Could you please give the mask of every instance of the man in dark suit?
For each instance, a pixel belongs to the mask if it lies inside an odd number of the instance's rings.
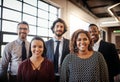
[[[56,82],[59,82],[60,72],[60,68],[63,61],[63,60],[68,53],[69,55],[70,50],[69,52],[69,40],[64,38],[63,35],[67,30],[67,26],[64,21],[65,20],[63,20],[59,18],[58,19],[54,21],[52,26],[51,29],[54,34],[54,37],[47,41],[46,44],[47,51],[46,56],[48,59],[54,63],[54,67],[55,73]],[[56,60],[56,54],[55,56],[57,44],[58,40],[60,42],[59,45],[59,51],[57,51],[57,56],[58,56]]]
[[[119,78],[120,72],[120,62],[118,54],[114,44],[107,42],[106,42],[101,39],[100,39],[99,35],[100,35],[99,27],[98,29],[97,25],[93,24],[90,24],[89,27],[89,31],[94,44],[93,45],[93,49],[96,51],[98,51],[102,53],[106,61],[108,68],[109,74],[109,78],[110,82],[114,82],[115,79],[117,82],[118,82],[118,81],[120,77]]]

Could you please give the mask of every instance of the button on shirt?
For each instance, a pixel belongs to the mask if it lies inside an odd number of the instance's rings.
[[[62,52],[63,48],[62,50],[63,46],[63,38],[62,38],[58,41],[60,41],[59,48],[59,57],[58,66],[60,67],[61,60],[62,54]],[[53,38],[54,42],[54,54],[56,49],[57,44],[56,40],[57,42],[57,39]]]
[[[14,41],[10,43],[9,43],[6,45],[4,50],[2,56],[0,67],[0,76],[4,71],[5,73],[8,69],[10,71],[11,75],[17,75],[18,67],[22,60],[22,56],[21,58],[22,54],[21,51],[22,47],[22,45],[21,47],[22,41],[19,39],[18,39]],[[26,45],[25,44],[27,52],[28,55],[28,53],[29,49],[29,42],[27,41],[25,41]],[[10,60],[11,62],[9,65]],[[27,55],[27,57],[29,56]]]

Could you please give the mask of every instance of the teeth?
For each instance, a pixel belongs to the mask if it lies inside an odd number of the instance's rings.
[[[83,45],[81,45],[81,47],[86,47]]]
[[[96,36],[91,36],[91,38],[94,38]]]

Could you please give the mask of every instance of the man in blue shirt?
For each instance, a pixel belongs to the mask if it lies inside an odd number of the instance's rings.
[[[6,82],[9,77],[9,82],[17,82],[17,78],[16,77],[18,69],[19,64],[22,62],[22,48],[22,44],[24,40],[26,50],[26,54],[23,54],[23,55],[27,55],[23,57],[27,57],[26,58],[28,57],[29,46],[29,42],[27,40],[27,36],[29,32],[29,26],[27,22],[23,21],[21,22],[17,25],[17,29],[18,37],[17,39],[7,44],[4,49],[0,64],[0,79],[2,82]],[[9,74],[9,75],[7,78],[7,74]],[[8,72],[9,70],[9,73]]]

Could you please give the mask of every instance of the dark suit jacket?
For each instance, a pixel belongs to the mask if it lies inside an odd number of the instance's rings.
[[[46,44],[47,51],[46,56],[50,61],[54,62],[54,43],[53,39],[51,39],[47,41]],[[63,61],[63,60],[68,53],[69,55],[70,50],[69,49],[69,40],[64,38],[63,41],[63,47],[61,61],[61,65]]]
[[[114,44],[106,42],[102,40],[101,40],[99,49],[97,50],[102,53],[105,59],[108,66],[109,76],[111,80],[109,81],[112,82],[114,81],[112,81],[114,76],[118,74],[120,74],[120,62],[118,54]]]

